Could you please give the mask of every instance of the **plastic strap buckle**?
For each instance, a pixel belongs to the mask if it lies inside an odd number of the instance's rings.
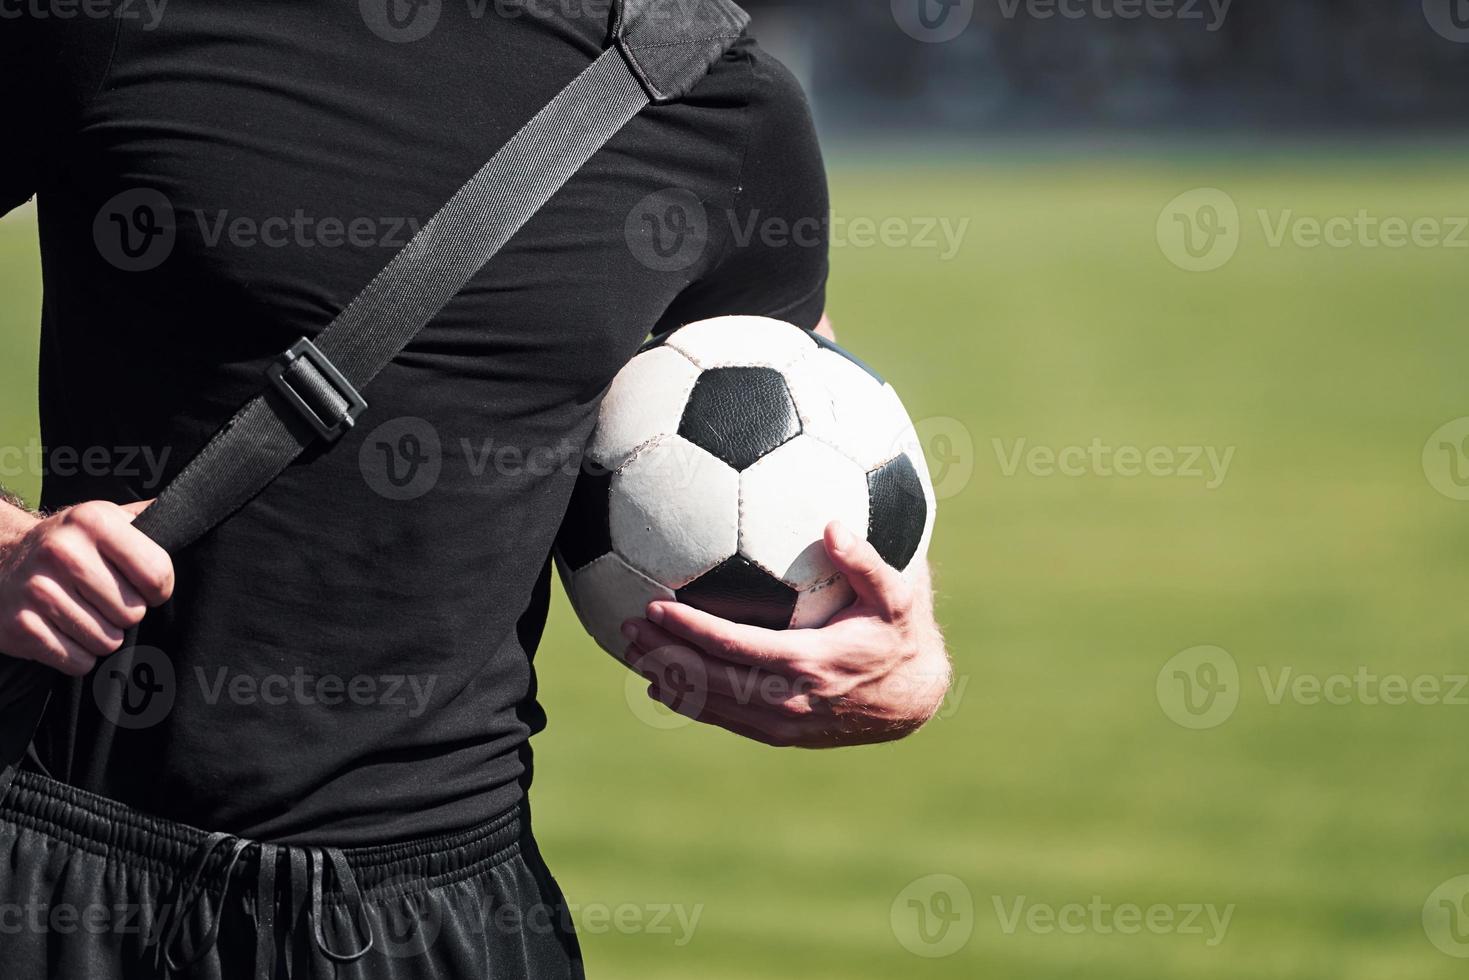
[[[273,387],[279,391],[324,441],[334,442],[353,427],[367,407],[366,400],[326,356],[307,338],[303,337],[267,368],[267,375]]]

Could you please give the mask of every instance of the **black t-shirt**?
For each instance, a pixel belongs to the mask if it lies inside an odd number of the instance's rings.
[[[681,104],[648,109],[599,153],[370,387],[367,418],[328,452],[311,451],[246,508],[176,560],[177,596],[147,619],[141,642],[161,652],[132,684],[125,726],[102,725],[91,679],[52,703],[38,749],[51,774],[155,814],[253,838],[348,845],[467,828],[517,801],[529,779],[529,737],[544,726],[531,661],[546,619],[550,552],[603,391],[651,331],[719,314],[764,313],[813,328],[825,303],[827,189],[807,105],[790,74],[746,37]],[[7,146],[0,158],[0,212],[37,193],[45,288],[40,371],[46,507],[150,498],[263,383],[265,366],[299,337],[319,332],[413,233],[494,151],[604,48],[610,20],[605,5],[442,4],[435,28],[415,41],[368,23],[357,0],[169,3],[155,20],[150,4],[80,5],[127,16],[42,17],[0,0],[0,62]]]

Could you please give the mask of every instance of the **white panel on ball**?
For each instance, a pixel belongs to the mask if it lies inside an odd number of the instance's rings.
[[[824,529],[832,521],[842,521],[855,535],[864,536],[868,528],[869,500],[866,476],[854,461],[828,445],[804,434],[767,455],[740,475],[740,553],[800,591],[835,573],[823,543]]]
[[[686,357],[676,350],[660,347],[637,355],[616,377],[603,402],[597,426],[587,451],[594,462],[610,470],[620,467],[633,452],[660,436],[677,433],[690,394],[701,371]]]
[[[833,616],[850,605],[855,598],[855,593],[845,576],[837,577],[817,584],[799,594],[792,624],[793,629],[818,628],[827,624]]]
[[[681,351],[702,368],[707,369],[727,367],[766,367],[781,369],[816,349],[816,345],[807,332],[791,324],[765,317],[745,316],[727,316],[698,322],[681,328],[668,337],[666,344]]]
[[[610,496],[610,528],[613,551],[638,570],[669,587],[679,589],[734,555],[738,547],[739,475],[723,461],[676,434],[662,439],[641,451],[612,477]]]
[[[814,357],[807,357],[794,362],[783,371],[787,387],[791,394],[804,431],[811,433],[831,433],[837,425],[833,395],[827,384],[827,379],[818,371]]]
[[[812,370],[820,384],[798,383],[792,386],[799,408],[803,399],[827,397],[831,405],[828,410],[802,408],[803,420],[810,417],[808,432],[853,458],[867,472],[897,457],[913,438],[911,423],[894,388],[881,383],[861,367],[834,351],[821,348],[801,363],[801,372]]]
[[[621,633],[622,624],[628,620],[645,618],[647,605],[653,601],[674,599],[674,593],[631,568],[615,554],[607,554],[573,574],[570,583],[571,598],[584,627],[604,650],[621,660],[628,643]]]

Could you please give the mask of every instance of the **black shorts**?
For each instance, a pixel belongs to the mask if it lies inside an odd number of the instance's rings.
[[[0,978],[7,980],[87,980],[281,978],[388,980],[583,977],[581,959],[565,900],[544,864],[530,832],[528,809],[522,804],[474,831],[383,846],[341,850],[253,842],[160,820],[34,774],[20,772],[0,804]]]

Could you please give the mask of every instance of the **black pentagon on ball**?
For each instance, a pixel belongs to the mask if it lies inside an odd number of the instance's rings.
[[[734,556],[676,593],[679,601],[724,619],[770,629],[787,629],[794,618],[798,595],[795,590],[742,556]]]
[[[906,569],[918,550],[927,521],[927,502],[920,477],[910,457],[906,453],[868,473],[869,503],[869,523],[868,540],[887,563],[897,569]]]
[[[678,434],[722,460],[737,471],[743,471],[770,452],[801,434],[802,428],[796,405],[783,375],[777,370],[761,367],[733,367],[707,370],[699,376],[687,402]]]
[[[573,571],[583,568],[612,551],[610,528],[610,494],[611,472],[587,469],[581,473],[577,482],[562,526],[555,541],[555,548],[562,561]]]

